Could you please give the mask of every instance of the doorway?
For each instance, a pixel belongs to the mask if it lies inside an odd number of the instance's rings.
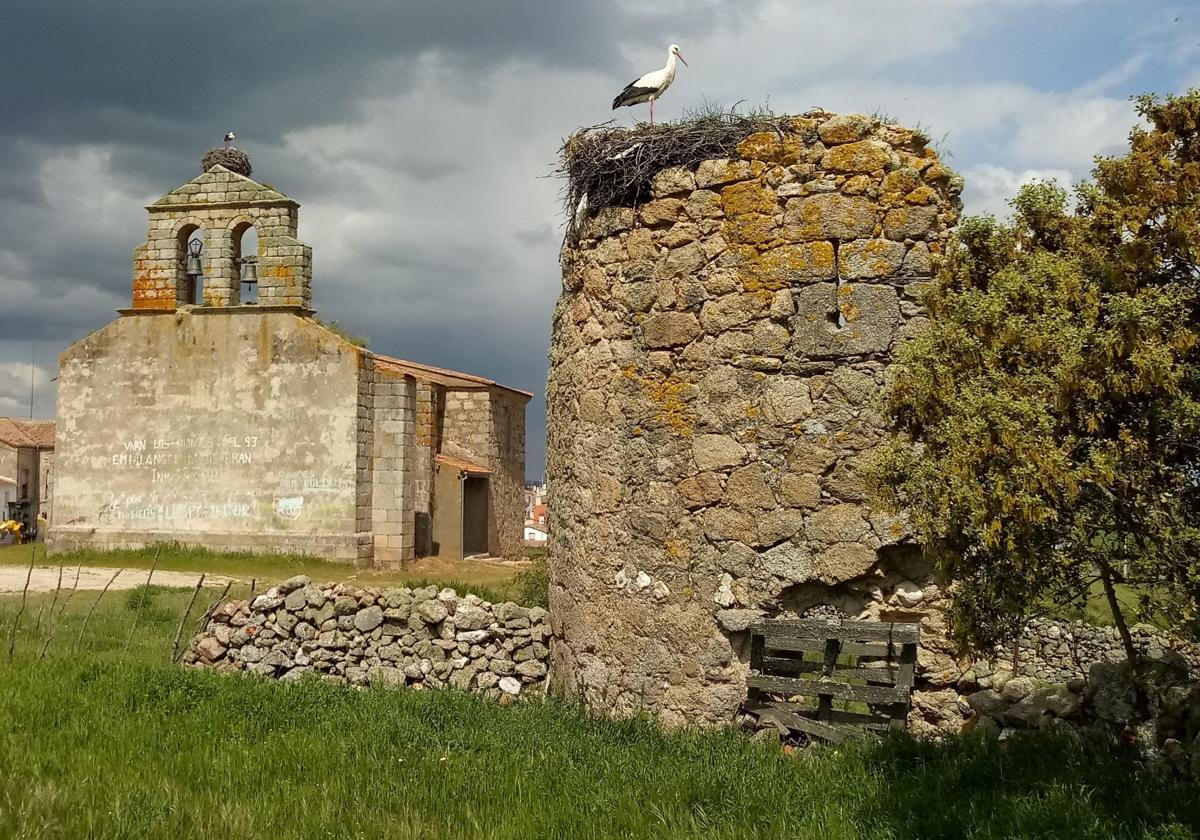
[[[488,553],[488,502],[489,498],[488,477],[467,475],[463,480],[462,489],[462,540],[464,556]]]

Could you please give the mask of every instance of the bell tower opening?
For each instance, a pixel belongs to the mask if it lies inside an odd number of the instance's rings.
[[[242,305],[253,305],[258,303],[258,230],[255,224],[248,222],[242,222],[232,229],[233,259],[238,275],[240,289],[239,300]]]
[[[201,256],[204,248],[204,229],[196,225],[185,225],[180,229],[177,239],[177,252],[176,305],[197,305],[203,301],[203,268]]]

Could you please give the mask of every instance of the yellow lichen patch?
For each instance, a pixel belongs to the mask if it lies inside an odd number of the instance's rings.
[[[887,204],[900,204],[908,194],[921,185],[921,177],[919,172],[912,168],[904,167],[887,174],[884,178],[881,185],[880,202]]]
[[[746,213],[725,220],[722,227],[722,234],[728,243],[759,244],[771,241],[776,235],[777,227],[773,216],[760,213]]]
[[[865,194],[872,184],[872,179],[866,175],[857,175],[845,180],[840,187],[843,194],[856,196]]]
[[[818,124],[815,119],[804,117],[794,117],[789,121],[788,126],[790,130],[803,136],[815,130]]]
[[[761,254],[755,254],[743,262],[738,277],[747,292],[771,292],[788,287],[799,281],[826,279],[832,277],[834,272],[835,255],[833,245],[825,241],[790,244],[771,249]]]
[[[721,199],[724,212],[729,216],[754,213],[771,214],[777,211],[778,199],[774,192],[758,181],[747,181],[724,187],[721,192]]]
[[[847,322],[852,322],[858,320],[861,316],[861,311],[854,299],[853,294],[853,286],[848,284],[840,287],[837,292],[837,306],[840,313]]]
[[[952,174],[948,168],[937,162],[935,162],[925,169],[923,175],[926,182],[931,183],[935,183],[941,181],[947,181],[951,178]]]
[[[868,267],[867,276],[879,277],[889,274],[896,270],[896,244],[886,240],[867,240],[861,247],[859,251],[860,259],[865,260]]]
[[[938,200],[938,195],[932,188],[922,185],[905,196],[904,200],[908,205],[925,206],[935,204]]]
[[[884,168],[891,161],[892,153],[890,147],[880,141],[865,140],[832,147],[822,158],[822,163],[825,168],[835,171],[859,173],[870,173]]]
[[[792,165],[802,160],[807,149],[801,139],[790,135],[781,136],[773,132],[757,132],[744,139],[737,147],[738,154],[743,158],[785,165]]]
[[[744,413],[747,419],[754,420],[758,418],[761,412],[757,406],[751,405],[747,405],[744,411]]]
[[[686,541],[672,538],[668,539],[664,542],[664,549],[667,555],[673,559],[678,561],[685,560],[690,556],[690,549]]]
[[[696,416],[688,404],[686,396],[696,388],[691,381],[673,374],[667,375],[652,372],[644,374],[639,374],[634,366],[627,366],[622,371],[622,376],[627,379],[636,382],[641,388],[645,396],[654,407],[653,419],[681,436],[690,437],[694,434]],[[635,434],[643,434],[639,425],[635,430]]]

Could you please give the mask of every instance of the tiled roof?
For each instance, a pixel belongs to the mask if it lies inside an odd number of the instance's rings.
[[[492,471],[488,468],[466,459],[440,453],[435,456],[436,461],[464,472],[480,474],[490,474]]]
[[[47,449],[52,449],[55,444],[55,425],[54,421],[31,420],[7,417],[0,417],[0,442],[13,447],[35,447]]]
[[[533,397],[533,393],[502,385],[492,380],[474,375],[400,359],[379,354],[371,353],[377,367],[412,376],[420,380],[430,381],[450,387],[496,387],[529,398]]]

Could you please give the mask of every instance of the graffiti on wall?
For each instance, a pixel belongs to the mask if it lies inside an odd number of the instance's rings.
[[[96,511],[96,522],[113,525],[138,523],[195,529],[217,522],[224,527],[253,527],[272,522],[277,527],[291,528],[299,524],[317,527],[323,519],[337,515],[341,506],[353,510],[354,476],[292,469],[277,474],[271,466],[283,460],[270,444],[270,434],[253,434],[156,436],[150,435],[123,439],[106,454],[106,468],[145,475],[137,492],[113,494]],[[296,461],[295,453],[285,461],[290,468]]]

